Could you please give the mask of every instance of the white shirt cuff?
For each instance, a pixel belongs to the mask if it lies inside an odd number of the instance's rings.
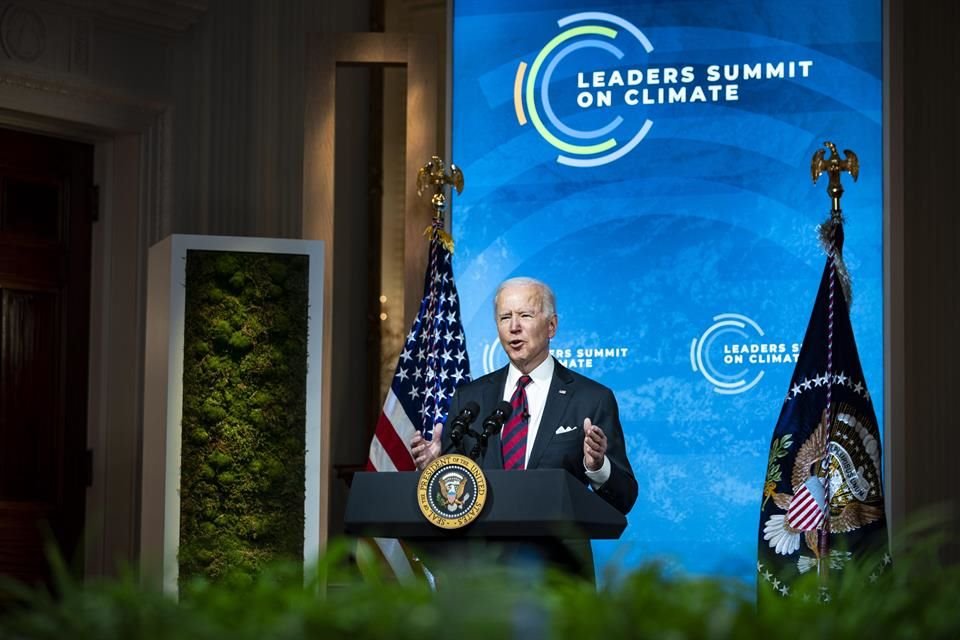
[[[600,488],[610,477],[611,473],[611,464],[608,457],[604,455],[604,460],[602,466],[597,471],[592,471],[586,468],[586,465],[584,461],[585,474],[592,486],[595,490]]]

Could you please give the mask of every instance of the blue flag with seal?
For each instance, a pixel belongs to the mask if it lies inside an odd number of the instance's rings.
[[[789,597],[794,583],[803,574],[816,571],[822,593],[829,593],[828,575],[869,554],[884,553],[876,572],[882,572],[890,562],[884,507],[882,476],[881,440],[871,398],[863,375],[849,314],[850,286],[842,258],[843,228],[839,212],[821,227],[821,238],[828,253],[814,307],[771,443],[760,511],[757,572],[758,593],[768,588],[782,597]]]

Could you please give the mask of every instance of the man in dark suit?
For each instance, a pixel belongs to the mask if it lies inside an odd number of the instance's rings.
[[[514,278],[501,283],[494,300],[495,314],[500,342],[510,361],[509,365],[458,388],[453,397],[448,415],[455,416],[470,400],[479,404],[481,416],[489,415],[502,400],[510,401],[514,409],[500,433],[490,438],[480,465],[486,469],[516,469],[563,468],[592,488],[601,497],[624,514],[628,513],[637,498],[638,486],[627,456],[616,400],[611,390],[564,367],[549,354],[549,343],[556,333],[558,322],[553,291],[545,284],[531,278]],[[422,469],[449,447],[449,434],[443,434],[429,443],[418,434],[411,440],[411,450],[418,469]]]

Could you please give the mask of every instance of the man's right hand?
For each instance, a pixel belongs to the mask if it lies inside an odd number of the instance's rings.
[[[432,440],[428,441],[424,439],[419,431],[415,434],[411,440],[411,451],[417,470],[421,471],[434,460],[440,456],[441,446],[442,425],[438,425],[434,431]]]

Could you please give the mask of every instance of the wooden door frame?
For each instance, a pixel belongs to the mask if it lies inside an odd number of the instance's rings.
[[[171,165],[170,137],[172,120],[170,105],[91,87],[24,73],[0,71],[0,125],[94,144],[94,179],[100,188],[99,220],[93,225],[91,259],[87,445],[93,452],[93,483],[87,490],[85,511],[84,562],[86,576],[116,575],[123,566],[133,566],[139,554],[139,529],[145,286],[147,248],[170,231],[169,169]]]

